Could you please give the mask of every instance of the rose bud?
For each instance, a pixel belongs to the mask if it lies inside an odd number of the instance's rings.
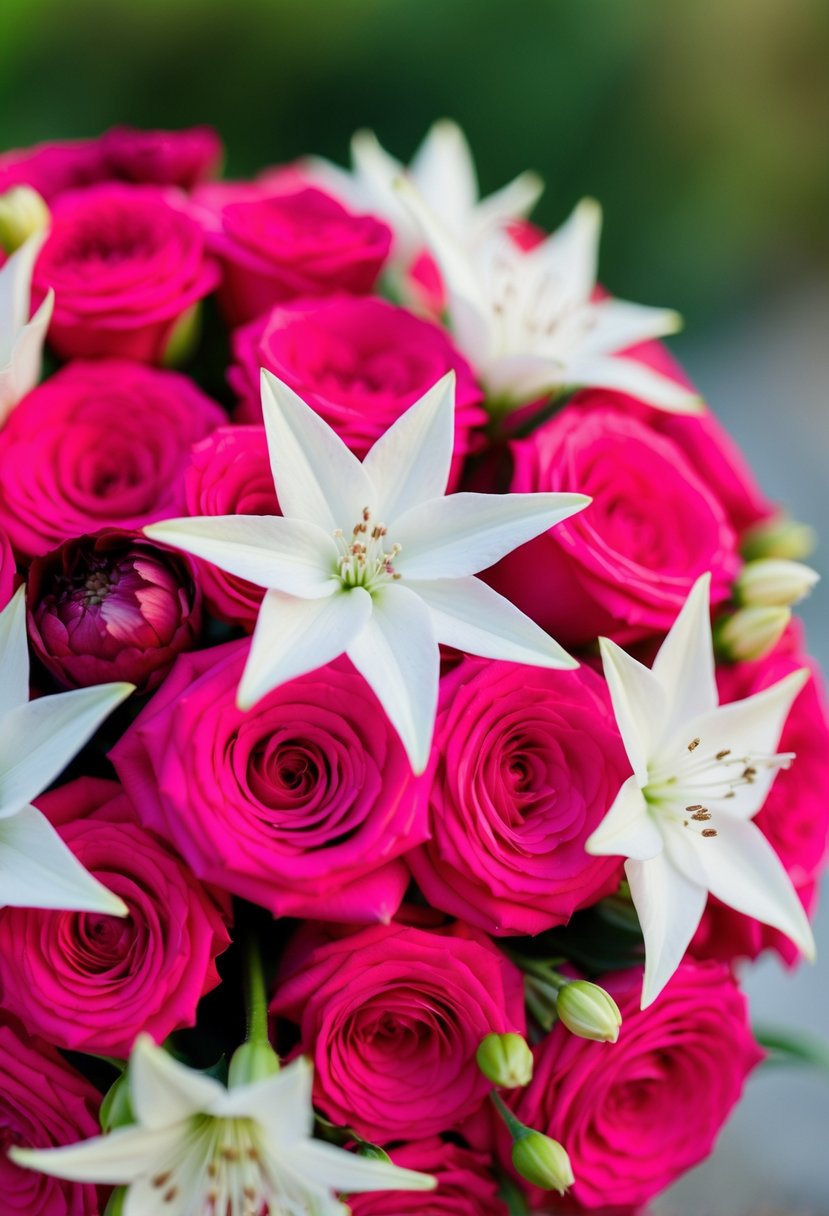
[[[136,534],[106,528],[94,534],[70,540],[32,563],[28,586],[29,633],[33,649],[45,667],[62,685],[81,687],[117,680],[130,680],[141,693],[151,691],[161,682],[178,654],[197,644],[201,623],[201,597],[186,558],[157,547]]]
[[[503,1088],[515,1088],[528,1084],[532,1077],[533,1063],[532,1053],[525,1039],[520,1035],[513,1033],[491,1033],[482,1040],[476,1052],[476,1061],[481,1072],[494,1084]]]

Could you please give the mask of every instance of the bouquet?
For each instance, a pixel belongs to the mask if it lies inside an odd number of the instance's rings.
[[[45,145],[0,156],[0,1043],[3,1212],[52,1216],[357,1216],[633,1213],[707,1154],[763,1052],[751,1031],[739,966],[770,949],[791,965],[814,952],[810,921],[829,828],[829,732],[821,684],[791,607],[813,587],[810,532],[765,498],[733,443],[658,339],[679,327],[675,312],[617,300],[596,282],[600,208],[588,199],[551,235],[527,220],[542,184],[529,172],[482,199],[462,132],[440,121],[406,168],[362,131],[348,171],[316,158],[268,169],[252,181],[216,180],[222,149],[213,131],[112,131],[95,140]]]

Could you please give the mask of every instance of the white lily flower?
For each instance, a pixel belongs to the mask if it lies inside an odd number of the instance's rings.
[[[699,412],[704,406],[697,395],[638,362],[617,353],[635,344],[677,332],[682,322],[673,310],[643,306],[612,298],[594,299],[601,220],[600,206],[590,198],[582,201],[563,225],[533,249],[523,251],[502,227],[472,246],[461,242],[409,180],[400,178],[396,190],[419,223],[445,282],[453,339],[480,376],[491,398],[515,406],[552,391],[587,386],[611,389],[635,396],[658,408],[679,413]]]
[[[88,911],[123,916],[129,911],[124,903],[87,872],[42,813],[30,804],[60,773],[106,717],[135,687],[128,683],[114,683],[45,696],[29,703],[29,661],[26,633],[25,588],[21,587],[0,615],[0,906]]]
[[[775,753],[791,705],[808,678],[808,670],[796,671],[772,686],[743,700],[719,706],[709,610],[710,574],[699,578],[649,670],[608,639],[601,639],[604,670],[618,724],[633,770],[602,823],[586,842],[588,854],[626,856],[625,871],[644,936],[646,956],[642,1006],[650,1005],[674,973],[703,915],[709,893],[727,905],[786,934],[809,959],[814,956],[814,943],[808,919],[783,865],[762,831],[750,821],[765,801],[777,771],[791,764],[793,753]]]
[[[54,294],[50,289],[33,317],[29,318],[32,273],[36,259],[45,238],[46,233],[38,233],[28,238],[12,255],[0,270],[0,426],[23,397],[34,388],[40,377],[42,349],[54,305]]]
[[[454,238],[466,244],[475,244],[491,226],[520,218],[529,213],[543,190],[543,182],[534,172],[524,172],[507,185],[484,199],[480,199],[476,172],[470,148],[460,126],[446,118],[433,124],[408,168],[383,149],[373,131],[363,130],[356,133],[351,142],[352,172],[318,158],[309,161],[312,171],[322,185],[354,209],[368,211],[383,218],[392,229],[395,237],[393,259],[399,265],[408,265],[424,244],[420,225],[401,201],[395,187],[396,181],[405,173]]]
[[[270,1077],[230,1088],[175,1061],[146,1034],[137,1038],[129,1066],[130,1099],[137,1123],[72,1146],[45,1150],[10,1148],[9,1154],[16,1163],[56,1177],[82,1182],[128,1186],[123,1216],[259,1216],[265,1209],[274,1216],[347,1216],[348,1210],[336,1197],[336,1191],[432,1190],[436,1182],[431,1176],[360,1156],[313,1138],[312,1064],[302,1056]]]
[[[578,666],[553,639],[514,606],[472,575],[494,564],[508,552],[586,506],[590,500],[583,495],[556,493],[485,495],[466,492],[444,497],[453,447],[454,376],[451,372],[411,407],[382,435],[361,463],[322,418],[273,375],[263,371],[263,410],[274,482],[283,517],[231,516],[173,519],[144,528],[149,538],[177,547],[268,589],[262,604],[237,699],[240,708],[248,708],[272,689],[346,653],[373,689],[404,744],[415,772],[425,769],[431,742],[439,682],[439,642],[487,657],[551,667]]]

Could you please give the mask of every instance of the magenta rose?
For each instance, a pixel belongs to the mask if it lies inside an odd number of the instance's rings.
[[[27,586],[29,639],[37,656],[55,678],[69,688],[124,680],[135,684],[139,692],[149,692],[160,684],[178,653],[197,645],[201,624],[201,597],[188,558],[157,547],[142,537],[113,529],[65,542],[59,549],[31,562]]]
[[[533,934],[568,921],[573,912],[613,892],[621,877],[619,859],[590,857],[583,844],[603,818],[630,771],[603,679],[584,665],[575,671],[559,671],[467,658],[442,680],[434,747],[435,758],[430,798],[430,839],[407,858],[417,882],[430,904],[495,934]]]
[[[51,346],[62,358],[117,357],[156,363],[162,360],[177,321],[217,285],[219,274],[214,262],[207,256],[202,228],[186,211],[175,193],[149,186],[103,184],[63,195],[53,207],[51,231],[36,264],[32,287],[41,295],[50,287],[55,290],[55,307],[48,335]]]
[[[264,426],[222,426],[193,448],[190,466],[185,476],[186,510],[191,516],[241,515],[272,515],[280,513],[270,466]],[[252,631],[265,590],[204,560],[195,563],[206,604],[212,615]]]
[[[184,376],[128,362],[104,360],[69,364],[30,393],[13,412],[0,434],[0,527],[6,530],[14,548],[22,555],[40,555],[71,539],[108,526],[134,530],[156,520],[185,514],[183,477],[192,444],[210,432],[224,419],[223,411]]]
[[[566,646],[584,646],[602,634],[626,645],[668,631],[699,575],[712,571],[712,604],[726,600],[739,565],[734,532],[719,501],[673,439],[656,433],[636,418],[606,407],[584,410],[572,405],[530,437],[513,445],[515,465],[511,492],[548,491],[578,492],[592,496],[593,502],[582,511],[509,555],[490,572],[490,581]]]
[[[639,1207],[710,1153],[722,1126],[740,1096],[747,1076],[763,1056],[750,1031],[746,1001],[724,964],[686,962],[681,965],[656,1002],[644,1011],[640,1010],[642,971],[637,969],[604,976],[600,982],[618,1003],[623,1019],[618,1043],[610,1045],[578,1038],[560,1024],[536,1047],[534,1078],[514,1103],[518,1118],[561,1142],[568,1152],[576,1182],[566,1199],[552,1202],[549,1193],[534,1192],[540,1207],[564,1211]],[[508,1161],[508,1137],[501,1141]]]
[[[377,1142],[430,1136],[456,1127],[481,1106],[492,1086],[476,1066],[475,1053],[482,1038],[490,1032],[524,1032],[523,988],[521,974],[485,936],[462,926],[438,933],[396,924],[385,924],[316,945],[311,938],[307,952],[291,951],[292,972],[279,980],[271,1011],[299,1025],[301,1050],[314,1060],[314,1102],[336,1123],[353,1127],[360,1135]]]
[[[0,1023],[0,1134],[4,1150],[12,1146],[44,1149],[65,1146],[100,1133],[97,1115],[101,1095],[83,1077],[68,1065],[50,1045],[30,1039],[10,1024]],[[5,1216],[98,1216],[103,1210],[95,1187],[56,1179],[15,1165],[4,1151],[0,1154],[0,1191]]]
[[[5,532],[0,528],[0,609],[6,605],[11,598],[14,588],[16,572],[16,564],[10,542]]]
[[[227,203],[218,213],[219,229],[210,233],[211,247],[221,260],[224,276],[219,297],[231,325],[238,325],[256,318],[277,303],[302,297],[327,295],[339,292],[366,294],[371,291],[390,249],[391,233],[385,225],[373,217],[353,215],[332,197],[312,187]]]
[[[124,919],[97,913],[59,912],[19,908],[0,909],[0,990],[3,1007],[18,1016],[30,1033],[38,1034],[61,1048],[126,1058],[139,1032],[150,1033],[159,1043],[180,1027],[194,1025],[198,1000],[220,982],[214,961],[230,942],[218,904],[179,858],[140,825],[128,798],[116,782],[82,777],[36,800],[83,866],[128,905],[130,915]]]
[[[455,456],[453,485],[472,442],[472,431],[486,423],[481,392],[467,363],[452,345],[443,329],[383,300],[375,298],[338,297],[330,300],[297,302],[276,307],[265,316],[236,331],[233,341],[236,362],[227,377],[241,400],[236,416],[239,421],[261,422],[260,368],[266,368],[290,386],[321,415],[360,459],[397,418],[450,370],[456,374]]]
[[[815,913],[819,879],[825,868],[829,843],[829,722],[824,687],[818,668],[802,651],[802,630],[792,629],[773,653],[760,661],[718,668],[718,685],[723,702],[738,700],[762,691],[797,669],[809,666],[812,676],[793,704],[777,750],[796,754],[790,768],[778,772],[768,796],[754,821],[767,837],[780,858],[809,915]],[[801,958],[794,944],[780,932],[711,899],[690,949],[696,956],[733,960],[739,957],[756,958],[764,949],[772,948],[791,966]]]
[[[427,1193],[393,1191],[349,1195],[348,1201],[352,1216],[444,1216],[508,1216],[507,1205],[498,1197],[498,1185],[490,1169],[490,1156],[433,1136],[429,1139],[410,1142],[392,1149],[390,1154],[396,1166],[432,1174],[437,1180],[437,1190]]]
[[[236,695],[249,644],[245,640],[179,658],[166,682],[112,751],[112,759],[145,824],[169,840],[199,877],[270,909],[277,916],[302,916],[356,922],[390,919],[404,896],[408,874],[399,856],[427,836],[423,782],[413,777],[401,743],[364,679],[344,659],[276,688],[246,713],[236,708]]]

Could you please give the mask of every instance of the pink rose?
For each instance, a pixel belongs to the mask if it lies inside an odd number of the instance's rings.
[[[217,904],[177,856],[140,826],[130,802],[116,782],[82,777],[36,800],[83,866],[128,905],[128,919],[99,914],[12,908],[0,909],[0,989],[3,1007],[17,1015],[29,1031],[62,1048],[126,1058],[138,1033],[147,1032],[160,1042],[177,1029],[195,1024],[198,1000],[220,982],[214,959],[229,945],[229,936]]]
[[[0,483],[5,491],[0,499],[0,528],[5,528],[14,547],[23,555],[41,555],[66,540],[109,526],[135,530],[152,521],[185,514],[183,477],[191,446],[224,420],[223,411],[184,376],[127,362],[103,361],[68,364],[27,396],[13,412],[0,434]]]
[[[407,884],[407,871],[398,856],[426,838],[426,811],[422,783],[414,778],[398,738],[362,677],[343,660],[278,687],[245,713],[236,707],[236,694],[248,647],[247,640],[180,657],[163,686],[112,751],[112,759],[145,824],[169,840],[199,877],[270,909],[277,916],[304,916],[356,922],[389,919],[399,907]]]
[[[498,1185],[491,1171],[489,1156],[457,1144],[433,1138],[411,1142],[392,1149],[391,1156],[395,1165],[432,1174],[437,1180],[437,1189],[429,1194],[394,1191],[349,1195],[348,1203],[353,1216],[449,1216],[508,1216],[506,1204],[498,1197]]]
[[[496,934],[533,934],[567,922],[575,910],[594,903],[617,888],[621,875],[619,859],[589,857],[583,843],[605,815],[630,771],[603,680],[586,666],[574,671],[559,671],[467,658],[442,680],[435,735],[430,840],[407,858],[417,882],[430,904]]]
[[[220,229],[210,234],[210,244],[222,262],[224,276],[219,298],[232,326],[252,320],[277,303],[301,297],[326,295],[341,292],[364,294],[370,293],[390,249],[391,233],[385,225],[373,217],[352,215],[339,202],[317,189],[303,188],[289,192],[265,193],[264,197],[227,203],[218,214]]]
[[[524,1031],[523,987],[521,974],[484,935],[460,926],[437,934],[395,923],[373,927],[306,949],[292,952],[293,971],[279,982],[271,1011],[300,1025],[300,1050],[314,1059],[315,1103],[335,1122],[352,1127],[362,1136],[380,1142],[430,1136],[456,1127],[481,1106],[492,1086],[475,1065],[475,1051],[485,1034]]]
[[[472,430],[486,423],[481,393],[470,368],[441,328],[383,300],[348,296],[279,306],[233,335],[235,362],[227,377],[241,400],[236,416],[239,421],[261,422],[260,368],[266,368],[289,385],[330,424],[360,460],[397,418],[451,369],[456,373],[456,407],[454,489],[464,457],[470,449]]]
[[[30,1039],[10,1024],[0,1023],[0,1119],[4,1150],[13,1145],[25,1148],[51,1148],[71,1144],[98,1134],[100,1130],[97,1117],[100,1095],[84,1078],[67,1064],[53,1047]],[[5,1216],[98,1216],[102,1209],[94,1186],[67,1182],[16,1166],[3,1151],[0,1155],[0,1191]]]
[[[270,466],[264,426],[222,426],[193,448],[190,466],[185,476],[186,510],[189,515],[197,516],[242,514],[249,515],[272,515],[280,513]],[[253,630],[265,589],[207,562],[195,561],[199,581],[209,610],[220,619]]]
[[[166,185],[189,189],[210,176],[217,170],[222,156],[221,142],[216,132],[208,127],[197,127],[176,131],[141,131],[127,127],[115,127],[96,139],[50,142],[0,155],[0,194],[15,185],[26,184],[32,186],[48,201],[53,201],[60,193],[101,182],[118,180],[159,185]]]
[[[741,699],[765,689],[805,665],[811,669],[811,678],[792,705],[777,751],[796,753],[791,768],[779,771],[765,803],[754,820],[768,838],[780,858],[808,913],[815,913],[819,880],[826,864],[829,841],[829,720],[823,683],[817,666],[802,653],[802,630],[793,627],[773,653],[763,660],[718,668],[718,683],[723,703]],[[764,949],[772,948],[791,966],[801,958],[796,948],[785,935],[711,899],[690,949],[697,956],[719,958],[731,961],[738,957],[756,958]]]
[[[32,562],[28,579],[29,636],[35,653],[57,681],[71,688],[123,680],[136,684],[138,692],[152,691],[162,681],[178,653],[197,645],[201,624],[201,599],[188,558],[159,548],[141,537],[111,529],[64,543],[60,548]]]
[[[149,186],[104,184],[63,195],[53,208],[51,231],[35,266],[33,289],[42,296],[50,286],[55,292],[55,306],[48,337],[51,345],[61,357],[120,357],[156,363],[162,359],[177,321],[218,284],[218,269],[207,256],[202,229],[184,209],[175,193]]]
[[[605,634],[625,646],[669,629],[700,573],[712,571],[712,604],[726,600],[739,566],[735,536],[720,503],[674,441],[656,433],[635,417],[607,408],[584,410],[572,405],[530,437],[513,445],[515,467],[510,491],[574,491],[592,496],[593,502],[581,512],[511,554],[491,570],[490,581],[566,646],[582,646]]]
[[[747,1076],[763,1056],[750,1031],[745,999],[724,965],[683,963],[655,1003],[644,1011],[639,1009],[642,975],[640,968],[604,976],[600,982],[618,1003],[623,1019],[618,1043],[610,1045],[575,1037],[560,1024],[537,1046],[534,1078],[513,1105],[520,1120],[562,1142],[569,1155],[576,1181],[565,1200],[552,1202],[549,1194],[534,1193],[541,1207],[564,1211],[639,1207],[710,1153],[724,1121],[740,1096]],[[501,1141],[508,1160],[508,1139]]]
[[[11,598],[14,588],[16,573],[16,564],[10,542],[5,532],[0,528],[0,610],[4,607]]]

